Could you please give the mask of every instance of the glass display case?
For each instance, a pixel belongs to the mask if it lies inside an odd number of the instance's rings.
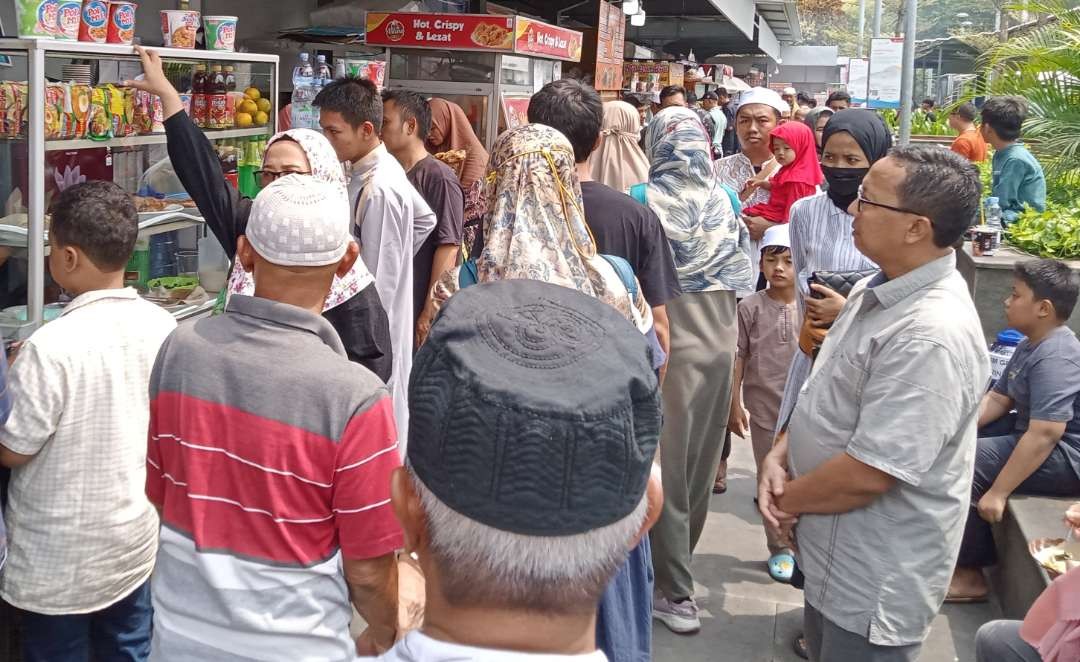
[[[159,99],[122,85],[143,72],[132,46],[65,41],[0,39],[0,271],[0,331],[8,343],[25,339],[42,323],[59,315],[67,298],[50,279],[46,259],[49,252],[48,213],[52,200],[67,187],[88,180],[112,180],[134,197],[139,213],[140,235],[125,280],[181,319],[209,311],[224,280],[224,258],[214,236],[206,234],[201,217],[173,172],[168,157]],[[225,112],[196,118],[220,154],[226,176],[243,191],[251,193],[262,143],[274,132],[278,94],[278,59],[277,55],[155,48],[164,61],[166,72],[192,114],[206,101]],[[205,296],[190,299],[163,297],[147,285],[163,276],[196,279]]]

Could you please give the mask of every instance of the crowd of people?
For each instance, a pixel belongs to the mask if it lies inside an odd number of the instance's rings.
[[[804,630],[795,643],[803,655],[820,662],[915,660],[942,602],[986,599],[981,567],[994,562],[991,530],[1014,492],[1080,497],[1080,342],[1065,324],[1077,302],[1080,278],[1054,259],[1019,263],[1006,309],[1010,324],[1026,336],[1000,380],[989,386],[989,361],[980,319],[956,263],[955,248],[979,217],[983,192],[974,162],[994,148],[994,190],[1010,213],[1036,204],[1041,173],[1018,139],[1026,107],[1020,99],[987,99],[976,130],[974,107],[952,113],[958,146],[895,146],[883,119],[839,93],[805,113],[796,90],[706,94],[697,108],[682,88],[667,87],[647,106],[609,100],[576,79],[549,82],[530,99],[527,124],[502,133],[488,154],[456,104],[351,78],[335,79],[316,96],[322,132],[293,128],[270,138],[254,199],[244,198],[222,178],[212,147],[189,118],[154,52],[139,49],[145,76],[131,84],[162,98],[170,159],[214,236],[234,259],[223,313],[182,325],[122,283],[139,227],[134,205],[117,185],[91,181],[64,190],[51,209],[49,271],[73,301],[20,347],[0,390],[0,463],[13,469],[0,538],[0,597],[19,611],[24,660],[393,660],[562,660],[636,662],[651,659],[653,621],[686,635],[702,629],[691,563],[715,492],[723,494],[733,433],[753,446],[769,576],[805,591]],[[1033,609],[1032,622],[993,622],[978,632],[979,661],[1075,659],[1075,620],[1056,597],[1080,579],[1071,571]],[[356,639],[349,633],[356,610],[365,627]]]

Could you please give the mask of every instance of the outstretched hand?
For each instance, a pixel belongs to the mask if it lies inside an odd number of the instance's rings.
[[[183,105],[180,99],[179,94],[165,75],[162,61],[160,55],[155,51],[136,45],[134,49],[140,58],[143,69],[143,78],[136,80],[124,80],[124,85],[156,95],[162,100],[163,114],[166,119],[183,110]]]

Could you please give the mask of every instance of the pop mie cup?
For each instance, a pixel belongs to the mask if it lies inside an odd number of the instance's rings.
[[[81,0],[60,0],[57,4],[57,11],[56,16],[57,26],[54,38],[60,40],[77,41],[79,37],[79,31],[81,22],[82,4]]]
[[[97,43],[106,43],[108,30],[110,8],[108,0],[84,0],[82,7],[82,20],[79,32],[79,41]]]
[[[23,38],[34,37],[50,38],[54,37],[57,31],[57,14],[59,7],[59,0],[16,0],[15,4],[17,16],[18,30],[18,36]]]
[[[192,10],[160,10],[164,47],[187,49],[195,49],[195,40],[200,18],[200,12]]]
[[[235,43],[237,20],[237,16],[203,16],[203,24],[207,50],[218,51],[235,51]]]
[[[136,3],[114,0],[109,3],[109,18],[107,36],[107,42],[115,44],[132,44],[134,39]]]

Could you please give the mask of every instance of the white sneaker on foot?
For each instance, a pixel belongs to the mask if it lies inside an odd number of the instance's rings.
[[[674,602],[661,595],[654,596],[653,617],[659,620],[674,633],[681,634],[690,634],[698,632],[701,628],[701,624],[696,603],[692,598],[687,598],[681,601]]]

